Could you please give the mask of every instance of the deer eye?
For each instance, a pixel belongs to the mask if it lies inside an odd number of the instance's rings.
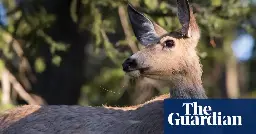
[[[175,42],[172,40],[168,40],[166,41],[165,42],[165,46],[163,47],[172,48],[175,46]]]

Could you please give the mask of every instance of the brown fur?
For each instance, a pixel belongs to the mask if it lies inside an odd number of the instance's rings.
[[[151,134],[159,134],[163,133],[163,100],[169,97],[167,94],[156,98],[143,104],[135,106],[119,108],[120,107],[93,107],[71,106],[43,106],[29,105],[16,108],[8,111],[4,114],[0,116],[0,133],[25,134],[45,133],[46,134],[51,133],[72,134],[70,133],[83,134],[114,134],[118,133],[125,134],[142,134],[146,133]],[[131,77],[144,77],[149,78],[161,84],[170,86],[170,93],[173,98],[207,98],[202,85],[201,76],[202,74],[201,65],[195,49],[199,39],[200,33],[194,17],[192,11],[190,13],[190,27],[191,37],[187,38],[176,32],[168,33],[159,26],[154,23],[155,31],[161,38],[159,42],[147,46],[142,50],[129,57],[137,61],[137,69],[128,73]],[[173,40],[175,44],[173,48],[164,47],[167,40]]]
[[[163,120],[162,116],[163,114],[163,100],[170,97],[168,95],[162,95],[152,100],[140,105],[129,107],[120,108],[116,107],[93,107],[71,106],[47,106],[27,105],[13,109],[8,111],[4,114],[0,116],[0,133],[22,134],[49,133],[74,134],[72,133],[81,134],[109,134],[120,133],[125,134],[125,133],[129,134],[132,133],[136,134],[145,133],[163,133],[163,128],[162,124]]]

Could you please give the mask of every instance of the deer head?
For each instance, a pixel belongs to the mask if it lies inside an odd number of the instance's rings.
[[[135,35],[138,40],[145,48],[129,57],[123,64],[123,70],[129,75],[133,77],[145,77],[149,78],[163,82],[169,86],[173,88],[181,88],[180,86],[201,86],[201,77],[202,73],[201,69],[201,65],[195,49],[199,40],[200,36],[200,32],[191,8],[187,0],[177,0],[178,13],[177,14],[182,27],[179,32],[168,32],[154,22],[147,18],[146,16],[139,12],[129,4],[128,7],[128,12],[131,25]]]

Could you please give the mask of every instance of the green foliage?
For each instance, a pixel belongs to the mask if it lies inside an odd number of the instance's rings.
[[[217,6],[215,7],[221,6],[221,0],[211,0],[211,5],[213,6]]]
[[[158,5],[158,1],[156,0],[145,0],[144,2],[147,7],[151,10],[153,10],[157,9]]]
[[[42,58],[38,58],[35,60],[35,64],[34,67],[36,71],[36,72],[40,73],[44,71],[46,67],[44,60]]]
[[[67,50],[69,46],[68,44],[64,44],[59,42],[54,41],[49,35],[45,34],[42,30],[38,30],[37,32],[38,36],[43,38],[46,43],[50,45],[50,49],[51,53],[55,54],[56,51],[67,51]]]
[[[52,60],[52,63],[55,65],[59,66],[62,60],[62,58],[60,56],[56,55],[55,55]]]
[[[104,102],[109,103],[118,99],[122,94],[122,79],[124,74],[120,66],[124,59],[131,54],[123,29],[118,12],[118,7],[126,7],[127,1],[123,0],[81,0],[80,9],[76,7],[80,0],[72,0],[70,7],[70,15],[73,21],[77,26],[79,31],[84,31],[89,32],[90,42],[91,46],[95,52],[87,54],[93,57],[103,57],[104,61],[108,61],[108,63],[97,63],[96,62],[84,65],[92,70],[88,72],[93,72],[94,68],[89,65],[94,64],[99,66],[100,73],[96,73],[87,81],[82,89],[82,96],[80,100],[81,104],[88,105],[99,105]],[[210,0],[206,1],[198,0],[193,0],[196,5],[196,16],[201,29],[202,37],[199,44],[200,56],[204,65],[204,70],[206,75],[212,71],[212,62],[224,63],[226,54],[223,46],[223,42],[236,36],[236,29],[243,28],[250,33],[255,33],[255,30],[251,24],[247,23],[242,23],[249,21],[250,17],[255,14],[255,6],[240,0]],[[0,27],[0,33],[6,32],[11,35],[17,40],[19,40],[25,57],[32,61],[32,68],[38,73],[42,73],[47,69],[45,60],[42,55],[42,51],[40,48],[44,45],[48,47],[51,53],[52,58],[50,62],[58,68],[65,59],[58,53],[63,52],[69,52],[70,46],[75,44],[68,44],[55,40],[45,32],[48,28],[52,27],[58,16],[50,13],[43,7],[41,1],[37,1],[29,0],[24,5],[25,7],[18,10],[8,16],[9,23],[7,27]],[[176,7],[175,0],[171,1],[163,0],[130,0],[129,2],[145,13],[150,18],[169,31],[177,30],[181,27],[176,16]],[[16,62],[20,60],[11,46],[11,42],[5,40],[5,34],[0,34],[0,49],[4,56],[3,62],[6,62],[6,58],[10,60],[14,65],[17,70]],[[16,0],[3,0],[4,3],[8,10],[11,11],[18,7],[14,4]],[[218,39],[221,43],[217,44],[218,47],[212,47],[210,40]],[[137,43],[134,35],[131,39]],[[128,47],[124,50],[120,49],[125,46]]]

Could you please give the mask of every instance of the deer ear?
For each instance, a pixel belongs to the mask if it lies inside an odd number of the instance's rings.
[[[182,26],[182,27],[181,31],[182,35],[189,37],[193,36],[190,34],[192,34],[191,31],[192,33],[190,26],[191,17],[190,19],[192,10],[190,10],[190,6],[188,0],[177,0],[178,16],[180,22]]]
[[[129,4],[128,5],[128,14],[132,28],[136,37],[141,44],[143,45],[147,45],[155,43],[158,41],[159,41],[160,37],[156,31],[154,27],[155,25],[155,23],[149,20],[146,16],[141,13],[137,11]],[[160,27],[159,25],[158,28]],[[163,29],[159,30],[160,31]]]

